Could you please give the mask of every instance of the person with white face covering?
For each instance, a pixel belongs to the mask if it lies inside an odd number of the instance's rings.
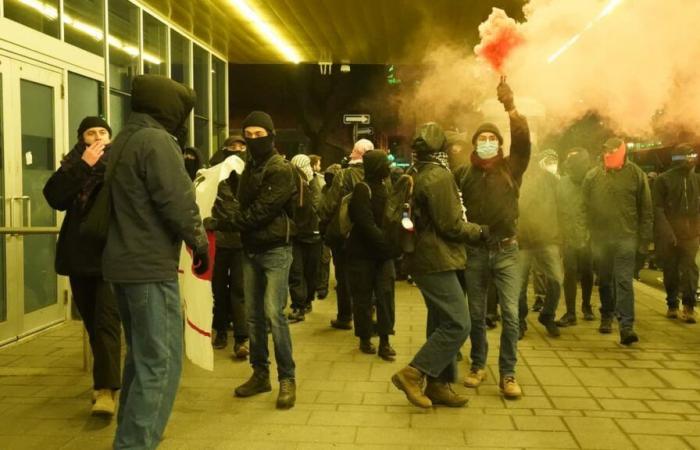
[[[562,289],[563,277],[563,268],[560,255],[561,237],[558,216],[557,194],[559,179],[557,172],[558,166],[558,154],[553,150],[544,150],[537,155],[538,165],[526,173],[524,177],[519,200],[520,216],[518,224],[519,261],[521,281],[519,304],[520,336],[524,336],[527,327],[526,318],[528,313],[527,292],[529,274],[534,265],[543,274],[545,290],[544,303],[538,319],[545,327],[549,335],[556,337],[560,334],[559,329],[555,322],[555,315]]]
[[[486,377],[485,368],[488,350],[485,319],[488,285],[492,279],[497,290],[503,321],[499,359],[500,387],[505,397],[518,398],[523,395],[515,377],[519,328],[518,313],[518,299],[521,285],[518,264],[518,245],[516,237],[516,227],[518,216],[518,192],[530,158],[530,136],[527,120],[516,111],[511,88],[503,80],[497,89],[498,97],[509,116],[511,136],[510,154],[505,156],[502,149],[503,139],[497,126],[489,123],[482,124],[473,135],[472,142],[475,150],[471,155],[471,167],[459,181],[467,218],[471,222],[489,227],[489,239],[476,245],[467,245],[467,264],[465,276],[472,327],[470,335],[472,344],[471,356],[472,366],[464,382],[467,387],[478,387]]]

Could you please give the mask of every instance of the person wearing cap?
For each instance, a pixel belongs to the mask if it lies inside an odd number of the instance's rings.
[[[323,245],[319,229],[318,209],[321,197],[320,186],[315,180],[316,176],[312,167],[310,157],[303,154],[298,154],[291,159],[291,163],[295,168],[295,177],[297,186],[300,193],[294,207],[294,220],[297,226],[297,234],[293,240],[293,259],[290,271],[289,288],[292,312],[288,315],[289,322],[299,322],[305,320],[305,314],[312,311],[312,303],[315,297],[318,271],[321,260],[322,246]]]
[[[566,306],[566,312],[556,323],[561,327],[577,325],[576,303],[577,287],[580,279],[582,301],[581,308],[584,320],[591,321],[595,319],[591,303],[591,298],[593,286],[593,269],[590,242],[590,234],[586,217],[582,189],[582,183],[587,173],[591,168],[590,156],[586,149],[578,147],[569,150],[563,165],[563,174],[557,190],[557,202],[561,232],[563,241],[562,250],[564,273],[563,288]]]
[[[173,407],[182,370],[183,346],[183,320],[178,282],[178,268],[183,240],[192,251],[195,272],[201,274],[207,271],[209,262],[208,243],[196,203],[193,185],[185,169],[182,151],[186,138],[185,124],[195,101],[195,94],[191,89],[164,76],[142,75],[133,79],[131,95],[132,112],[125,126],[112,143],[106,177],[111,179],[112,210],[102,262],[104,279],[111,282],[117,298],[127,345],[114,448],[155,448],[159,443]]]
[[[352,330],[353,312],[352,299],[347,278],[347,256],[344,248],[345,236],[338,236],[332,233],[333,227],[332,222],[337,221],[342,198],[354,191],[354,186],[364,178],[363,156],[366,152],[374,149],[374,144],[366,139],[360,139],[355,144],[349,156],[348,166],[344,168],[334,176],[332,184],[322,200],[319,211],[320,225],[326,244],[331,248],[335,270],[337,301],[337,314],[336,319],[331,320],[331,327],[343,330]]]
[[[234,390],[237,397],[248,397],[271,390],[268,342],[268,322],[272,335],[280,389],[277,398],[277,409],[287,409],[293,407],[296,399],[295,367],[292,351],[292,342],[285,310],[288,292],[289,274],[293,256],[292,241],[296,233],[296,226],[293,220],[294,203],[298,198],[293,165],[274,149],[275,130],[272,118],[265,112],[253,111],[241,122],[249,159],[239,181],[238,206],[233,212],[231,219],[232,229],[240,231],[244,250],[243,267],[245,306],[249,329],[250,351],[249,360],[253,370],[251,378]]]
[[[404,392],[409,402],[419,407],[428,408],[434,405],[444,405],[450,407],[462,407],[468,402],[468,398],[453,391],[451,387],[457,376],[457,357],[470,332],[471,327],[469,310],[458,272],[463,272],[467,262],[465,244],[488,238],[488,228],[467,222],[460,200],[459,192],[453,175],[449,170],[444,131],[437,123],[431,122],[418,127],[412,142],[416,160],[414,168],[408,172],[414,178],[413,199],[413,223],[415,231],[415,251],[404,254],[407,270],[411,274],[423,297],[427,308],[426,340],[408,365],[393,375],[392,382],[396,387]],[[421,387],[427,379],[425,390]]]
[[[563,278],[563,270],[560,253],[561,237],[558,219],[558,207],[556,194],[559,182],[558,167],[558,154],[551,148],[536,154],[537,165],[524,175],[520,193],[519,204],[520,216],[518,226],[519,259],[521,283],[519,305],[520,337],[524,336],[527,326],[526,318],[528,313],[527,294],[529,274],[534,265],[544,278],[544,301],[538,319],[550,336],[557,337],[561,334],[555,322],[555,315],[561,294]]]
[[[73,298],[87,332],[93,356],[93,402],[92,413],[96,415],[113,415],[115,411],[115,392],[121,387],[121,324],[116,300],[109,286],[102,278],[102,245],[80,234],[80,226],[82,219],[89,210],[97,192],[102,188],[107,160],[110,153],[111,129],[108,123],[100,117],[85,117],[78,127],[78,141],[73,148],[63,159],[59,168],[48,180],[42,193],[52,208],[66,212],[61,228],[57,244],[55,265],[57,273],[69,277]]]
[[[478,387],[486,377],[486,366],[488,350],[485,318],[487,306],[488,283],[492,280],[496,288],[502,319],[499,361],[500,389],[506,398],[518,398],[523,394],[516,380],[517,346],[519,335],[519,322],[518,301],[521,289],[521,279],[518,261],[517,223],[519,214],[518,197],[523,176],[529,164],[531,145],[527,121],[516,109],[511,88],[503,80],[497,89],[498,99],[504,106],[510,121],[511,143],[509,156],[504,155],[503,138],[498,127],[490,123],[482,124],[474,133],[472,139],[471,167],[461,179],[460,186],[468,220],[488,226],[490,235],[488,241],[467,246],[467,265],[465,275],[469,308],[472,320],[471,343],[471,368],[463,383],[468,387]]]
[[[236,134],[228,137],[225,141],[221,149],[218,150],[211,158],[209,163],[211,167],[222,162],[230,156],[236,155],[245,161],[245,154],[246,146],[245,139],[240,135]]]
[[[613,317],[617,316],[619,320],[620,343],[629,345],[639,340],[634,328],[635,314],[633,279],[637,252],[646,253],[652,239],[653,219],[652,201],[646,175],[638,166],[626,158],[627,146],[621,138],[611,138],[604,143],[602,162],[587,173],[582,186],[584,202],[591,236],[592,249],[598,275],[601,304],[601,320],[598,332],[605,334],[612,333]]]
[[[699,249],[700,223],[700,186],[699,175],[695,172],[697,161],[697,150],[689,144],[680,144],[672,150],[672,167],[657,177],[653,189],[653,203],[655,210],[655,238],[657,253],[663,268],[663,277],[667,298],[667,318],[679,318],[687,323],[696,323],[695,305],[698,282],[698,268],[695,258]],[[681,296],[683,308],[679,313],[679,295]]]

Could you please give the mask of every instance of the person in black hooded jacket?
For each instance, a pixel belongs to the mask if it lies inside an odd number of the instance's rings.
[[[388,196],[385,180],[390,174],[390,167],[387,154],[380,150],[370,150],[363,155],[364,181],[355,185],[349,208],[349,214],[353,224],[346,246],[348,259],[348,277],[353,303],[353,315],[355,334],[360,340],[359,348],[363,353],[371,354],[378,353],[371,341],[371,337],[376,330],[380,338],[378,355],[386,360],[393,360],[396,354],[389,342],[389,335],[394,334],[395,311],[394,296],[395,272],[393,258],[397,255],[392,255],[381,227]],[[377,325],[375,330],[372,321],[372,298],[376,299]]]
[[[80,124],[78,130],[78,142],[62,161],[61,166],[46,183],[43,192],[48,203],[55,209],[66,212],[58,239],[56,255],[56,273],[69,277],[73,298],[88,333],[92,352],[94,356],[93,365],[94,399],[93,414],[115,414],[114,392],[120,388],[121,366],[121,325],[116,301],[108,285],[102,278],[102,245],[80,234],[80,224],[103,183],[111,136],[111,127],[101,117],[86,117]]]
[[[127,349],[114,448],[155,448],[159,442],[173,407],[182,369],[183,321],[178,282],[178,265],[183,240],[193,252],[195,271],[201,274],[208,269],[208,243],[196,203],[193,185],[186,171],[181,146],[185,140],[186,130],[184,126],[195,101],[193,90],[163,76],[143,75],[135,78],[132,85],[132,113],[123,129],[113,141],[110,160],[105,177],[111,179],[112,211],[103,258],[103,271],[105,279],[111,282],[118,301],[126,339]]]

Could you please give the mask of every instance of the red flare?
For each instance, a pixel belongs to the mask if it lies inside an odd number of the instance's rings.
[[[502,68],[507,58],[513,50],[524,42],[524,37],[518,28],[518,24],[502,10],[494,7],[488,19],[479,26],[479,33],[482,41],[474,49],[475,53],[480,57],[487,61],[492,68],[498,73],[502,73]]]

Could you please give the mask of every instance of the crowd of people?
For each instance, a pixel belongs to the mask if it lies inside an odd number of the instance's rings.
[[[232,357],[249,360],[253,374],[233,392],[239,398],[272,391],[268,334],[272,335],[279,387],[276,408],[292,408],[296,400],[296,381],[290,324],[301,323],[313,309],[313,301],[328,297],[331,258],[335,269],[337,314],[329,326],[339,330],[354,330],[360,351],[393,362],[397,354],[389,339],[395,332],[395,286],[398,272],[409,274],[424,298],[427,310],[426,341],[407,365],[390,378],[416,407],[467,405],[468,397],[454,392],[462,346],[470,340],[469,368],[461,383],[474,389],[487,379],[488,329],[501,321],[498,367],[500,389],[507,399],[523,395],[516,377],[518,341],[526,336],[529,274],[535,277],[538,319],[552,338],[578,323],[577,291],[580,283],[582,319],[595,320],[591,296],[596,276],[600,294],[600,333],[611,333],[616,318],[622,345],[638,342],[635,326],[633,281],[637,255],[646,253],[653,240],[663,266],[669,317],[695,323],[700,197],[694,148],[680,144],[674,151],[674,166],[655,180],[653,194],[645,173],[626,157],[627,147],[622,138],[609,138],[600,149],[543,150],[532,156],[528,122],[517,110],[511,88],[502,80],[496,93],[510,121],[510,148],[506,151],[500,128],[488,122],[478,127],[469,142],[454,139],[435,122],[419,125],[411,142],[414,163],[403,173],[392,168],[387,152],[364,138],[356,142],[345,165],[331,164],[322,172],[319,156],[299,154],[288,160],[276,150],[274,120],[261,110],[250,113],[241,124],[242,135],[231,136],[211,159],[212,166],[236,157],[246,166],[220,183],[213,211],[199,211],[194,197],[192,161],[199,156],[187,156],[185,123],[194,103],[194,91],[165,77],[144,74],[133,81],[131,118],[113,141],[108,123],[97,117],[85,117],[78,130],[78,142],[43,189],[50,206],[66,212],[58,242],[57,273],[69,276],[74,299],[87,330],[94,356],[94,414],[115,414],[116,393],[120,390],[115,448],[156,448],[172,409],[182,369],[183,323],[178,286],[178,260],[183,240],[192,253],[194,270],[204,274],[213,263],[213,347],[227,349],[230,325],[233,329]],[[85,218],[104,213],[109,225],[104,240],[83,234]],[[211,262],[205,229],[216,233],[216,257]],[[557,321],[555,314],[563,291],[567,310]],[[121,328],[127,345],[123,373],[121,369]]]

